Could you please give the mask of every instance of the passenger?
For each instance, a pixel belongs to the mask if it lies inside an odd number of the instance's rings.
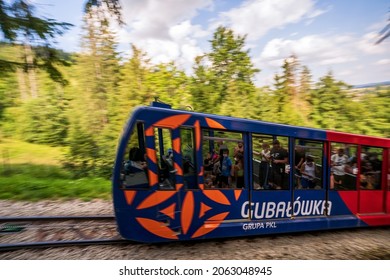
[[[260,186],[264,189],[268,189],[270,188],[268,180],[270,167],[270,147],[268,143],[263,143],[262,145],[262,149],[260,153],[260,160],[261,160],[259,168],[259,182]]]
[[[345,167],[345,171],[350,174],[357,175],[358,173],[357,160],[356,156],[352,156],[348,161]]]
[[[382,168],[382,161],[378,158],[378,154],[374,153],[370,155],[369,160],[371,164],[374,171],[378,171],[380,172]]]
[[[123,183],[123,188],[133,187],[144,188],[148,187],[148,182],[147,169],[146,158],[142,154],[141,150],[137,147],[132,147],[129,152],[129,160],[125,161],[123,165],[123,173],[121,178]]]
[[[317,170],[316,169],[316,165],[312,156],[308,155],[310,156],[307,156],[306,161],[302,164],[301,169],[300,171],[302,175],[301,180],[301,184],[303,189],[308,189],[306,188],[312,189],[316,186],[316,182],[315,182]]]
[[[236,184],[236,188],[243,188],[245,187],[244,176],[244,163],[243,158],[244,160],[243,154],[239,153],[237,153],[236,156],[237,162],[233,167],[233,172]]]
[[[210,152],[208,152],[205,159],[204,160],[204,171],[207,171],[212,172],[213,170],[213,163],[212,156]]]
[[[305,160],[305,152],[303,147],[298,145],[296,146],[295,147],[295,164],[294,162],[295,170],[296,188],[300,188],[301,186],[301,180],[299,179],[301,176],[301,167]]]
[[[124,167],[126,174],[141,172],[143,172],[147,167],[146,162],[143,156],[142,155],[141,151],[138,147],[134,147],[130,149],[129,154],[129,159],[126,163],[125,161]]]
[[[214,176],[210,173],[205,173],[204,176],[204,182],[205,188],[215,188],[214,181],[215,183],[215,176]]]
[[[279,141],[274,139],[273,143],[273,147],[270,152],[271,160],[271,179],[273,186],[274,189],[281,189],[286,188],[288,187],[283,185],[285,185],[285,180],[287,177],[286,172],[285,174],[286,169],[286,165],[288,162],[288,153],[286,149],[282,148]]]
[[[243,144],[242,142],[238,142],[237,146],[235,147],[234,148],[234,157],[236,161],[238,159],[236,159],[238,154],[240,153],[242,156],[244,153],[244,149]]]
[[[221,161],[221,172],[219,184],[219,187],[223,187],[224,188],[229,186],[229,177],[231,173],[232,166],[232,162],[228,155],[230,150],[226,149],[224,150],[223,151],[223,157]]]
[[[188,145],[187,145],[184,150],[183,153],[183,170],[184,174],[191,174],[195,173],[196,168],[195,167],[192,156],[194,155],[194,152],[192,146]]]
[[[173,169],[173,151],[170,147],[167,151],[167,156],[166,154],[165,159],[169,165],[169,167],[172,167]]]
[[[213,169],[213,173],[211,173],[215,176],[215,180],[213,182],[214,185],[219,185],[220,180],[221,181],[220,177],[221,179],[221,174],[220,161],[218,161],[214,164]]]
[[[348,161],[348,156],[344,154],[344,149],[340,148],[339,148],[336,154],[332,155],[331,158],[331,163],[334,180],[335,187],[337,188],[337,184],[339,186],[343,186],[343,184],[345,173],[345,167]]]

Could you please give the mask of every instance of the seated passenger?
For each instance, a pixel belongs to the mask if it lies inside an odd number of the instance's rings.
[[[145,157],[143,157],[141,151],[138,147],[135,147],[129,150],[129,160],[123,163],[124,174],[122,178],[124,187],[136,187],[143,188],[148,187],[147,165],[145,161]]]
[[[142,155],[141,151],[138,147],[134,147],[130,149],[129,154],[129,160],[125,162],[124,167],[126,174],[139,172],[143,172],[147,167],[144,157]]]

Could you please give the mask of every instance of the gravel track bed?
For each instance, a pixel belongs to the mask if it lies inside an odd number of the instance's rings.
[[[303,260],[307,259],[322,260],[345,259],[354,260],[381,259],[390,260],[390,227],[378,227],[380,228],[356,229],[289,234],[273,236],[250,237],[190,242],[181,242],[158,244],[149,244],[131,243],[124,245],[108,245],[43,249],[29,249],[6,252],[0,252],[0,259],[37,260],[60,260],[79,259],[98,260],[102,259],[119,260],[135,259],[139,260],[176,259],[201,259],[205,260],[220,259],[238,259],[242,260],[249,259],[265,259]],[[20,202],[0,201],[0,216],[27,216],[50,215],[113,215],[112,201],[95,200],[90,202],[75,201],[62,201]],[[0,243],[4,243],[0,237]]]

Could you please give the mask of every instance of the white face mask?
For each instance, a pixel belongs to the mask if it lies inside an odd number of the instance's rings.
[[[227,154],[223,154],[224,158],[225,157],[229,156]]]

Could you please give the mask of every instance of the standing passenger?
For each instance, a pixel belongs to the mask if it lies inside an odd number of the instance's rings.
[[[232,162],[228,155],[229,150],[227,149],[223,151],[223,157],[221,163],[221,173],[219,185],[221,187],[228,187],[229,185],[229,177],[231,173],[232,166]]]
[[[334,177],[334,179],[335,187],[344,185],[343,184],[345,173],[345,165],[347,164],[348,160],[348,156],[344,154],[344,149],[340,148],[337,153],[331,156],[331,162],[332,170]]]
[[[234,157],[237,162],[237,156],[238,154],[242,154],[243,156],[244,152],[243,144],[242,142],[238,142],[237,146],[235,147],[234,148]]]
[[[316,185],[315,181],[316,175],[316,166],[314,162],[314,160],[312,156],[307,156],[306,161],[302,164],[301,169],[301,173],[302,175],[301,180],[302,188],[306,189],[308,188],[313,189]]]
[[[236,156],[237,163],[234,165],[233,170],[233,176],[235,177],[236,187],[237,188],[243,188],[245,187],[244,172],[244,167],[243,154],[239,153]]]
[[[265,189],[269,189],[268,179],[269,175],[270,163],[270,147],[268,143],[263,143],[262,146],[262,151],[260,152],[261,158],[261,160],[259,170],[259,185]]]
[[[286,175],[285,170],[286,165],[288,162],[288,151],[280,146],[280,142],[278,140],[274,140],[273,143],[273,147],[270,152],[272,165],[271,166],[271,176],[273,185],[275,189],[285,189],[288,187],[284,185]]]

